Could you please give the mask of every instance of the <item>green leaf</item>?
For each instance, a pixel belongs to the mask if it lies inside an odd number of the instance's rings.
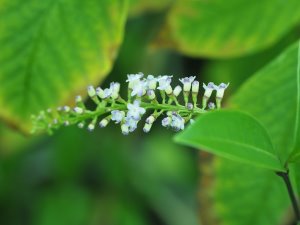
[[[207,191],[214,194],[213,210],[216,215],[215,216],[221,221],[220,225],[247,225],[254,224],[256,225],[289,224],[282,221],[286,216],[287,210],[290,203],[284,184],[276,174],[271,171],[253,167],[239,163],[231,162],[228,160],[221,158],[215,158],[213,166],[210,164],[210,169],[214,171],[214,175],[213,186],[207,187]]]
[[[298,54],[298,58],[297,75],[296,79],[297,91],[297,95],[295,104],[296,110],[295,122],[294,129],[294,142],[293,151],[290,156],[289,159],[290,162],[300,162],[300,121],[300,42],[299,40]]]
[[[205,114],[198,119],[191,127],[179,134],[175,139],[177,142],[201,149],[229,159],[242,162],[249,164],[274,170],[285,171],[274,151],[271,141],[265,129],[259,122],[249,115],[236,111],[217,111]]]
[[[163,10],[169,6],[173,0],[150,0],[152,1],[144,0],[130,0],[130,8],[129,12],[131,16],[135,16],[144,12],[153,11],[159,11]]]
[[[256,117],[264,126],[270,135],[275,148],[275,151],[279,153],[282,162],[286,161],[292,149],[293,145],[294,130],[296,118],[297,94],[297,80],[298,48],[298,41],[286,50],[272,62],[257,73],[245,83],[231,100],[231,104],[234,108],[243,109]]]
[[[285,224],[281,220],[289,214],[290,201],[284,185],[280,178],[265,171],[258,171],[250,169],[247,165],[230,163],[221,157],[214,160],[212,167],[217,180],[212,186],[206,188],[211,192],[215,193],[212,211],[214,215],[222,220],[222,224],[244,225],[249,224],[256,224],[260,225],[269,224]],[[281,161],[285,161],[289,154],[293,141],[293,129],[295,121],[296,99],[297,90],[296,75],[298,48],[298,42],[287,49],[273,61],[253,76],[245,83],[231,100],[231,106],[247,111],[256,117],[264,126],[267,130],[270,136],[276,152],[280,154]],[[234,198],[234,193],[242,193],[239,198]],[[297,169],[292,171],[297,173]],[[235,219],[236,215],[239,219]]]
[[[20,0],[1,0],[0,15],[1,22],[0,29],[0,45],[1,49],[0,60],[0,116],[12,125],[24,131],[29,130],[30,115],[51,107],[56,107],[66,103],[73,96],[81,92],[90,84],[96,84],[101,81],[110,70],[123,36],[124,26],[126,15],[126,0],[93,0],[89,1],[71,0],[52,0],[38,1],[30,0],[25,3]]]
[[[179,0],[174,3],[169,13],[165,27],[161,31],[161,35],[158,37],[157,44],[163,46],[172,47],[185,54],[192,56],[202,56],[218,58],[224,58],[238,56],[253,53],[266,48],[274,44],[293,27],[299,23],[300,19],[300,5],[298,0],[281,1],[265,0],[258,0],[250,1],[244,0],[220,1],[211,1]]]

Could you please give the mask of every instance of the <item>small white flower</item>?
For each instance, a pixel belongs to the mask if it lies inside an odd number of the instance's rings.
[[[215,104],[213,102],[209,102],[208,104],[208,108],[211,109],[215,109]]]
[[[120,83],[116,82],[112,82],[110,85],[111,92],[111,96],[113,99],[117,99],[119,96],[120,87]]]
[[[172,79],[173,76],[169,76],[165,75],[166,76],[160,76],[157,78],[159,83],[159,85],[157,89],[161,90],[165,90],[170,88],[170,86]]]
[[[199,82],[197,81],[193,81],[192,86],[192,92],[194,93],[198,93],[199,91]]]
[[[128,86],[131,90],[133,87],[136,83],[136,82],[140,81],[140,79],[144,76],[143,73],[138,73],[140,74],[129,74],[127,75],[128,79],[125,81],[129,83]]]
[[[127,105],[128,110],[127,115],[127,117],[131,117],[135,119],[136,120],[140,120],[141,116],[147,111],[144,108],[140,107],[140,101],[136,100],[135,100],[133,104],[129,103]]]
[[[211,95],[216,86],[215,85],[213,82],[209,82],[206,86],[203,82],[203,87],[205,90],[204,97],[209,98],[210,98]]]
[[[70,124],[70,123],[67,119],[65,122],[64,120],[64,125],[67,126],[71,125]]]
[[[131,96],[133,96],[137,95],[139,97],[144,96],[142,95],[146,94],[146,91],[147,85],[146,81],[139,80],[137,81],[136,81],[134,85],[133,84],[132,89]]]
[[[182,90],[182,87],[178,85],[178,87],[177,85],[173,91],[174,96],[177,97],[178,97]]]
[[[112,94],[112,88],[106,88],[105,90],[104,88],[103,95],[103,99],[105,99],[111,96]]]
[[[172,121],[171,117],[167,116],[169,117],[165,117],[162,121],[162,125],[163,127],[167,127],[170,126],[170,125]]]
[[[185,122],[183,118],[178,114],[177,113],[173,113],[171,119],[172,121],[170,125],[175,131],[183,130],[184,128],[184,122]]]
[[[189,92],[191,88],[191,85],[194,80],[196,77],[194,76],[189,76],[191,77],[186,77],[178,80],[184,85],[183,88],[184,92]]]
[[[140,121],[135,119],[132,117],[127,117],[129,116],[125,117],[125,124],[128,126],[129,132],[133,132],[137,127],[138,121]]]
[[[125,112],[123,111],[117,110],[113,110],[111,113],[112,117],[111,120],[114,121],[116,122],[114,123],[120,123],[123,119],[125,116]]]
[[[157,78],[156,78],[152,75],[148,75],[146,80],[147,84],[147,89],[153,90],[156,89],[157,83]]]
[[[225,89],[229,86],[229,82],[228,84],[222,83],[218,86],[215,86],[215,90],[217,91],[216,97],[221,99],[223,98]]]
[[[87,87],[87,91],[89,96],[92,97],[94,97],[96,94],[96,92],[93,86],[91,85]]]
[[[83,109],[79,107],[75,107],[74,110],[77,114],[82,114],[83,113]]]

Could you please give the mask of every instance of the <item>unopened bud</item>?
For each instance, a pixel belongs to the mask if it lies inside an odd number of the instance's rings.
[[[166,89],[165,90],[165,91],[167,95],[171,95],[173,91],[171,86],[169,84]]]
[[[122,134],[127,135],[129,134],[129,129],[128,125],[124,124],[122,124],[121,127]]]
[[[99,98],[103,99],[104,97],[104,90],[102,88],[98,87],[96,89],[96,94],[97,94]]]
[[[145,123],[144,128],[143,126],[143,130],[146,134],[147,133],[151,130],[152,124],[153,123]]]
[[[102,119],[99,123],[99,126],[102,128],[106,127],[108,125],[109,121],[107,118]]]
[[[79,107],[75,107],[74,110],[77,114],[82,114],[83,113],[83,109]]]
[[[198,93],[199,91],[199,82],[197,81],[193,81],[192,86],[192,92],[194,93]]]
[[[188,110],[192,110],[193,108],[193,104],[191,103],[187,103],[187,106],[186,106]]]
[[[173,91],[174,96],[177,97],[178,97],[182,90],[181,86],[178,85],[178,87],[177,85]]]
[[[154,100],[156,98],[154,90],[149,90],[147,91],[147,95],[149,99],[150,100]]]
[[[96,92],[93,86],[89,85],[91,86],[88,86],[87,90],[88,94],[90,97],[94,97],[96,94]]]
[[[151,124],[153,124],[155,120],[155,117],[152,115],[151,115],[146,119],[146,123]]]

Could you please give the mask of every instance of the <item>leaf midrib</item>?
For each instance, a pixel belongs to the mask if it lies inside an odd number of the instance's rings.
[[[51,1],[49,5],[45,7],[44,12],[41,17],[39,26],[37,29],[36,33],[32,35],[32,46],[29,54],[24,73],[24,95],[21,96],[21,101],[20,105],[24,113],[24,115],[28,115],[28,110],[30,110],[30,107],[28,107],[29,98],[29,94],[31,90],[31,83],[32,83],[31,79],[33,74],[32,72],[32,68],[34,64],[38,50],[39,47],[42,41],[42,37],[46,29],[44,25],[46,23],[50,13],[59,3],[59,0],[54,0],[56,1]]]
[[[223,142],[236,145],[237,146],[248,147],[246,148],[252,149],[257,152],[259,152],[271,157],[272,158],[278,160],[278,162],[280,162],[278,158],[273,154],[267,150],[263,149],[264,148],[259,148],[249,144],[244,144],[240,142],[230,140],[226,139],[218,138],[210,138],[204,137],[206,138],[198,138],[197,140],[193,138],[189,138],[189,141],[192,141],[196,143],[202,140],[207,141],[212,141]],[[199,146],[205,146],[207,145],[199,144]]]

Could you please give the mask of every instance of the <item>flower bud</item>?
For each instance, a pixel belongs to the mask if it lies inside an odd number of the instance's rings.
[[[153,124],[155,120],[155,117],[152,115],[151,115],[146,119],[146,123],[151,124]]]
[[[77,114],[82,114],[83,113],[83,109],[79,107],[75,107],[74,110]]]
[[[78,122],[78,127],[82,129],[84,127],[85,123],[84,122],[80,122],[79,124]]]
[[[192,110],[193,108],[193,104],[191,103],[187,103],[187,106],[186,106],[188,110]]]
[[[102,128],[106,127],[110,120],[110,116],[108,117],[106,117],[100,121],[99,126]]]
[[[215,109],[215,104],[213,102],[209,102],[208,104],[208,108],[211,109]]]
[[[111,90],[112,90],[111,97],[113,99],[117,99],[119,97],[120,85],[120,84],[116,82],[112,82],[110,86]]]
[[[82,102],[82,97],[79,95],[75,97],[75,102],[77,103]]]
[[[88,126],[88,128],[87,128],[89,131],[93,131],[95,129],[95,125],[92,123],[91,122]]]
[[[193,81],[192,86],[192,92],[194,93],[198,93],[199,91],[199,82],[197,81]]]
[[[121,125],[121,130],[123,135],[128,135],[129,133],[129,129],[128,125],[124,124]]]
[[[104,97],[104,92],[102,88],[98,87],[96,89],[96,94],[97,94],[99,98],[103,99]]]
[[[150,100],[154,100],[156,97],[154,90],[149,90],[147,91],[147,95],[149,99]]]
[[[69,112],[70,111],[70,107],[68,106],[64,106],[63,109],[64,112]]]
[[[168,85],[165,90],[165,91],[167,95],[171,95],[173,91],[171,85]]]
[[[182,90],[181,86],[178,85],[178,87],[177,85],[173,91],[174,96],[177,97],[178,97]]]
[[[94,97],[96,94],[96,92],[93,86],[89,85],[91,86],[88,86],[87,90],[88,94],[90,97]]]
[[[153,123],[145,123],[144,128],[143,126],[143,130],[146,134],[147,133],[151,130],[152,124]]]

